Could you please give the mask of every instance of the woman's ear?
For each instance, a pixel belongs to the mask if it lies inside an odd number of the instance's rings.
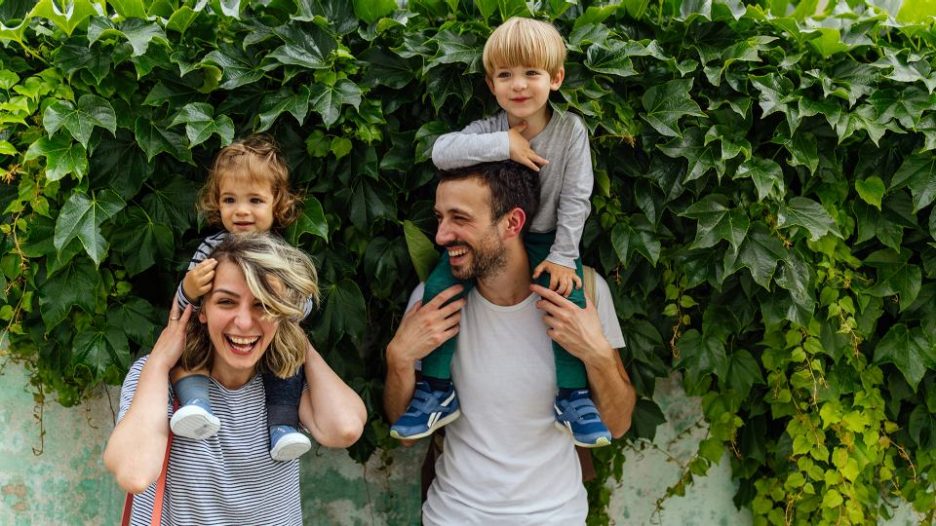
[[[199,310],[198,313],[198,318],[199,322],[203,324],[207,323],[207,318],[204,312],[204,310]]]

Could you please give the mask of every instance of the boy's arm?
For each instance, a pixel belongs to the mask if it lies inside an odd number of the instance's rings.
[[[432,160],[436,167],[442,170],[449,170],[474,165],[480,163],[506,160],[510,158],[510,148],[506,118],[502,113],[489,118],[474,121],[462,130],[445,134],[437,138],[432,149]]]
[[[556,237],[546,261],[575,269],[575,261],[579,256],[580,241],[591,207],[590,199],[593,187],[594,177],[592,166],[591,153],[586,128],[578,121],[570,138],[563,166],[554,166],[553,169],[561,169],[563,179],[557,212]],[[571,114],[571,118],[578,119]]]

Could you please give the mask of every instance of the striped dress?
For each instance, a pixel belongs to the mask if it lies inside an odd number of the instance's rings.
[[[277,462],[270,458],[263,383],[259,375],[255,375],[247,384],[232,391],[211,380],[210,395],[213,412],[222,422],[221,429],[215,436],[199,441],[176,436],[171,449],[163,511],[162,525],[302,525],[299,474],[299,461]],[[148,357],[143,356],[133,364],[122,386],[118,420],[123,418],[131,404],[142,368]],[[134,497],[131,525],[149,525],[155,491],[155,483],[143,493]]]

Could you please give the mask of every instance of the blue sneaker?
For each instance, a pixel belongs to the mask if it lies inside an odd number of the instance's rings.
[[[610,445],[612,437],[608,429],[603,422],[597,409],[590,396],[590,391],[586,389],[579,389],[570,392],[567,396],[557,395],[554,407],[554,412],[556,420],[555,425],[559,428],[567,431],[572,435],[574,443],[578,446],[589,448],[600,447]]]
[[[175,435],[197,440],[202,440],[210,437],[217,433],[221,424],[220,419],[213,415],[210,408],[210,401],[194,398],[174,412],[170,422],[170,428]]]
[[[458,399],[453,385],[450,381],[446,390],[432,391],[427,381],[420,381],[416,383],[413,397],[406,411],[391,428],[390,435],[394,438],[404,440],[418,439],[429,435],[438,429],[457,419],[460,415]]]
[[[274,425],[269,428],[271,445],[270,454],[274,461],[288,461],[296,459],[310,450],[312,446],[310,439],[291,425]]]

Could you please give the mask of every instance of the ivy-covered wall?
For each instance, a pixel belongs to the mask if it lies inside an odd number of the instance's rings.
[[[433,169],[426,156],[433,138],[496,109],[481,80],[480,49],[491,28],[513,14],[553,20],[569,43],[568,75],[553,105],[583,115],[591,132],[597,182],[583,242],[584,259],[609,277],[628,345],[623,354],[640,395],[630,440],[653,437],[666,416],[653,397],[656,379],[681,371],[687,392],[700,397],[708,431],[669,494],[678,495],[727,452],[738,487],[736,503],[751,510],[756,524],[871,524],[890,515],[893,503],[905,498],[928,522],[936,519],[936,243],[936,45],[931,2],[878,0],[806,1],[674,0],[415,0],[398,4],[395,0],[3,0],[0,7],[0,314],[6,356],[26,366],[37,396],[72,407],[101,383],[118,384],[133,356],[150,345],[188,258],[204,233],[191,205],[213,152],[239,135],[266,130],[278,138],[290,160],[294,186],[306,195],[304,214],[284,235],[314,256],[320,267],[325,301],[308,330],[333,367],[363,395],[374,418],[350,455],[361,463],[390,441],[379,411],[384,349],[427,256]],[[624,474],[625,442],[596,451],[603,480]],[[597,482],[590,487],[593,524],[608,521],[609,488]]]

